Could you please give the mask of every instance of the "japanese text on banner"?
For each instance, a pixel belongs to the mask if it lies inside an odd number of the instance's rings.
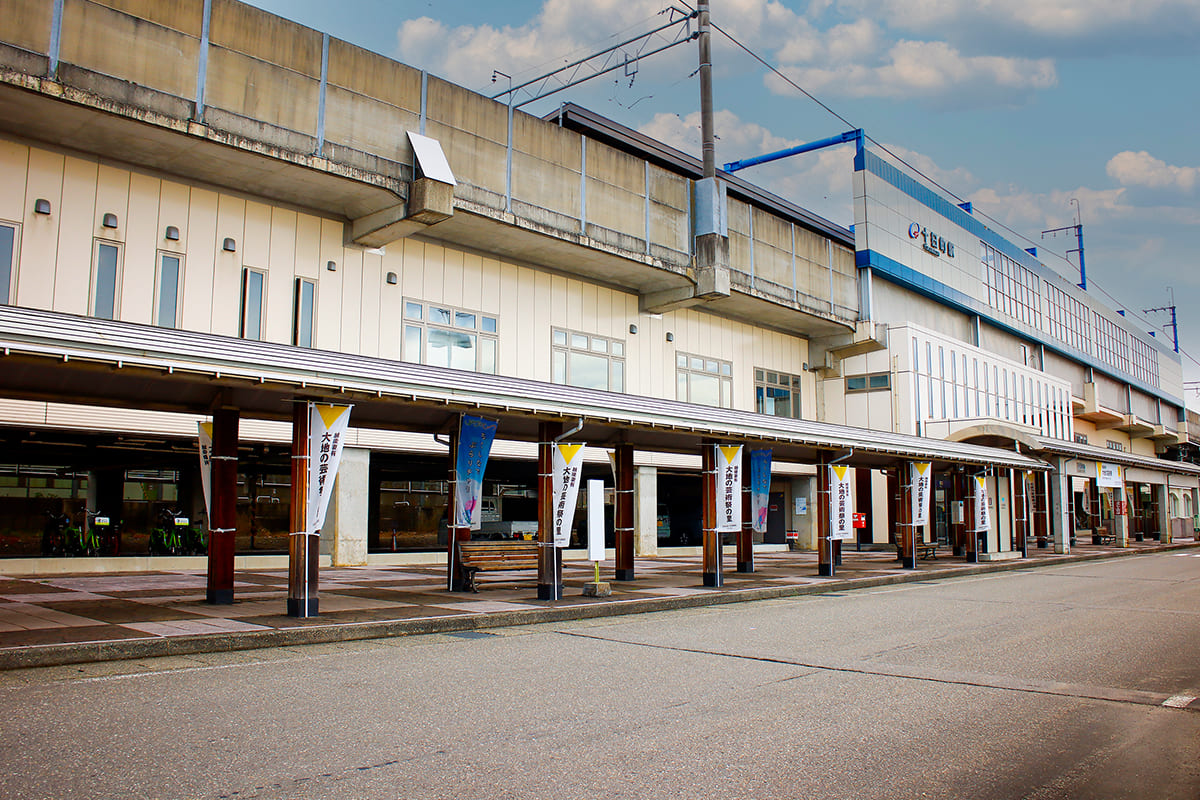
[[[853,512],[849,471],[849,467],[845,466],[829,465],[830,493],[830,530],[829,539],[834,540],[850,540],[854,538],[853,521],[852,516]]]
[[[568,547],[575,512],[583,459],[582,454],[583,444],[559,444],[555,443],[553,453],[552,489],[554,501],[553,516],[553,540],[556,547]]]
[[[309,468],[306,513],[306,533],[316,534],[323,526],[342,453],[352,407],[309,403]]]
[[[735,532],[741,529],[742,505],[741,488],[742,484],[741,465],[743,447],[739,445],[732,446],[716,445],[717,509],[716,528],[717,532]]]

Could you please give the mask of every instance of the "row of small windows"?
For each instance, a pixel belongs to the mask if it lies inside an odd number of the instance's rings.
[[[1034,328],[1043,329],[1055,339],[1084,353],[1094,355],[1104,363],[1155,387],[1159,386],[1159,368],[1157,354],[1150,345],[1099,313],[1091,310],[1082,302],[1048,281],[1043,281],[1031,270],[1017,263],[981,240],[980,244],[984,280],[988,293],[988,304],[995,309]],[[1046,298],[1044,322],[1042,322],[1040,288],[1043,284]]]
[[[1054,385],[1028,374],[946,346],[912,337],[913,370],[916,374],[915,411],[917,420],[998,418],[1036,428],[1044,435],[1058,439],[1070,440],[1073,432],[1069,394],[1063,387]]]

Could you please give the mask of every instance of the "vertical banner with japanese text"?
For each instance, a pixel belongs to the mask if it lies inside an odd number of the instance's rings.
[[[751,472],[750,485],[751,489],[752,525],[753,531],[757,533],[765,533],[767,528],[767,519],[769,507],[769,495],[771,479],[772,450],[768,449],[751,450]]]
[[[309,469],[306,511],[306,532],[311,535],[317,534],[323,526],[342,453],[352,406],[309,403]]]
[[[717,499],[716,532],[735,532],[741,530],[742,520],[742,482],[741,467],[743,446],[739,445],[730,446],[716,445],[716,477]]]
[[[975,531],[983,531],[990,530],[991,524],[989,502],[987,487],[987,479],[985,475],[977,475],[972,477],[974,482]]]
[[[930,462],[915,462],[910,462],[911,497],[912,505],[912,525],[917,526],[925,526],[929,521],[930,494],[932,473]]]
[[[552,488],[554,504],[553,509],[553,540],[555,547],[566,547],[569,543],[571,530],[576,508],[583,458],[582,454],[583,444],[565,444],[555,443],[553,449],[553,461]]]
[[[495,421],[463,414],[461,418],[455,465],[456,482],[454,527],[466,527],[472,530],[480,530],[480,505],[483,476],[498,423]]]
[[[848,466],[830,465],[829,470],[830,492],[830,530],[829,539],[834,540],[852,540],[855,536],[853,526],[853,513],[851,499],[851,483]]]
[[[213,422],[198,422],[198,441],[200,465],[200,472],[206,515],[211,524],[211,493],[213,440],[212,442]]]

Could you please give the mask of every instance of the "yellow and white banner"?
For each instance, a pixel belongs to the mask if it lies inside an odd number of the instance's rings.
[[[741,467],[743,447],[739,445],[730,446],[716,445],[716,485],[717,491],[716,532],[739,532],[742,526],[742,471]]]
[[[1124,484],[1121,466],[1117,464],[1097,462],[1097,486],[1109,488],[1123,488]]]
[[[306,511],[306,533],[317,536],[324,523],[326,512],[340,461],[352,406],[343,406],[309,403],[309,423],[310,427],[308,488]]]
[[[577,497],[583,460],[582,452],[584,444],[566,444],[556,443],[553,447],[552,490],[554,503],[553,520],[553,540],[555,547],[564,547],[568,546],[577,503]]]
[[[975,530],[980,531],[990,530],[991,524],[990,511],[987,484],[987,479],[985,475],[977,475],[972,477],[974,482]]]
[[[923,526],[929,523],[929,512],[932,471],[930,462],[910,462],[911,499],[912,503],[912,522],[914,526]]]
[[[211,527],[211,483],[213,442],[212,438],[213,422],[198,422],[198,440],[200,464],[200,472],[206,515]]]
[[[853,526],[853,512],[851,490],[851,484],[848,466],[830,465],[829,470],[830,494],[829,503],[830,528],[829,539],[834,540],[850,540],[855,538]]]

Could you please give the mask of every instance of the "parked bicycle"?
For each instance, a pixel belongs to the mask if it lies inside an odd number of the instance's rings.
[[[64,530],[65,556],[94,556],[98,554],[100,549],[99,539],[93,526],[79,526],[71,523]]]
[[[119,531],[118,526],[114,520],[100,512],[87,510],[86,514],[88,519],[90,532],[96,543],[94,554],[102,554],[116,556],[120,555]]]
[[[151,533],[149,544],[149,555],[179,555],[184,553],[184,544],[190,521],[187,517],[181,516],[181,512],[164,507],[159,510],[159,524]]]
[[[66,551],[67,530],[71,527],[71,520],[68,514],[58,512],[46,511],[46,518],[42,538],[42,554],[48,556],[62,556]]]

